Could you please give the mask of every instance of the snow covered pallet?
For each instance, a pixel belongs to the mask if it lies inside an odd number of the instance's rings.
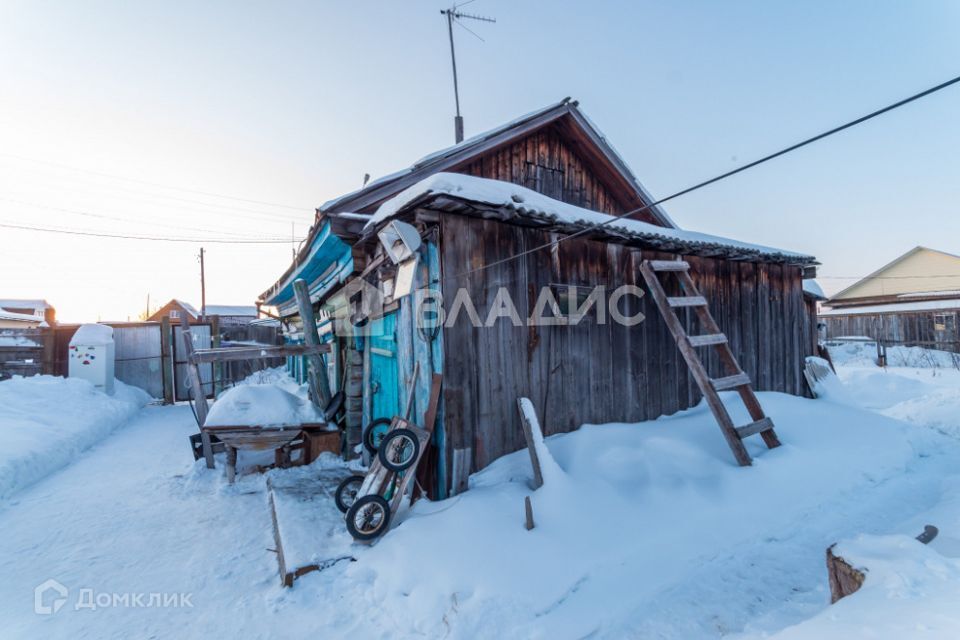
[[[644,260],[641,265],[641,271],[657,306],[678,345],[680,351],[719,425],[724,436],[738,463],[742,466],[751,465],[751,459],[742,441],[746,437],[759,433],[769,449],[780,445],[772,420],[764,412],[752,388],[749,376],[742,371],[723,333],[710,313],[706,300],[696,287],[689,273],[690,264],[681,260]],[[736,427],[717,393],[725,390],[737,390],[753,421],[745,426]],[[729,371],[727,376],[719,378],[710,378],[702,361],[696,351],[697,347],[715,347],[722,365]],[[676,308],[693,308],[707,334],[689,336],[676,313]],[[677,275],[685,296],[668,297],[658,276],[660,272]]]
[[[339,466],[318,471],[313,467],[300,467],[273,474],[268,480],[269,499],[278,564],[282,584],[290,588],[296,579],[310,572],[323,570],[344,561],[354,561],[351,552],[352,538],[343,530],[341,516],[332,498],[334,489],[344,475],[344,469]]]

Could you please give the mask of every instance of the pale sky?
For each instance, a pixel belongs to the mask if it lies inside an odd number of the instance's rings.
[[[453,101],[446,26],[438,2],[58,2],[3,0],[0,4],[0,223],[88,230],[117,234],[218,239],[303,237],[317,205],[361,185],[363,173],[382,176],[452,142]],[[456,29],[462,105],[468,136],[571,95],[625,157],[647,188],[658,198],[960,74],[960,4],[953,2],[568,2],[475,0],[463,10],[497,17],[496,25],[468,23],[485,41]],[[918,244],[960,254],[960,87],[955,87],[843,134],[666,205],[681,227],[814,254],[821,260],[820,281],[829,294]],[[175,296],[200,305],[198,244],[78,237],[0,227],[0,297],[44,297],[65,321],[133,318],[144,309],[148,293],[156,306]],[[289,265],[292,244],[207,244],[207,303],[251,304]]]

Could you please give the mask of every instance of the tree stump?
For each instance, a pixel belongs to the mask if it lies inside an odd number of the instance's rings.
[[[859,590],[865,579],[865,574],[851,565],[841,557],[833,554],[833,549],[835,545],[831,545],[826,552],[826,560],[831,596],[831,604],[835,603],[841,599]]]

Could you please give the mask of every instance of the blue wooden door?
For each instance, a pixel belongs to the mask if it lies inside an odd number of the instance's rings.
[[[370,362],[371,368],[370,381],[372,397],[372,419],[390,418],[401,413],[396,332],[396,313],[393,312],[371,322],[370,334],[367,339],[370,351]]]

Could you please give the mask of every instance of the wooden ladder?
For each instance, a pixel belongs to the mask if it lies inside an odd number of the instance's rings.
[[[690,265],[683,260],[644,260],[641,265],[641,271],[662,316],[666,322],[698,386],[716,419],[726,440],[740,466],[750,466],[751,460],[742,439],[759,433],[769,449],[780,445],[771,419],[766,416],[752,388],[749,376],[742,371],[726,339],[709,311],[706,300],[696,287],[689,273]],[[733,389],[737,390],[753,421],[745,426],[736,427],[717,392]],[[696,348],[710,346],[716,348],[722,365],[730,372],[723,378],[710,378]],[[678,308],[693,308],[699,318],[701,326],[707,333],[695,336],[689,336],[676,312]],[[685,296],[672,297],[667,295],[658,275],[659,271],[678,276]]]

